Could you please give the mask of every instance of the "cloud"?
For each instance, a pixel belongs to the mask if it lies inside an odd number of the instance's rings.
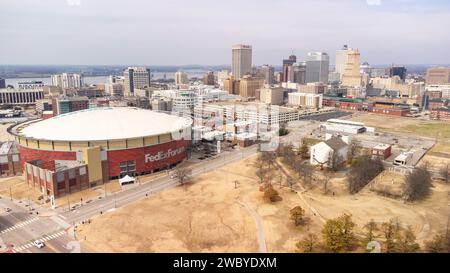
[[[381,4],[381,0],[366,0],[367,4],[371,6],[380,6]]]

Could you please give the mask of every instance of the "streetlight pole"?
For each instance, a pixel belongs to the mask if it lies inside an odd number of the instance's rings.
[[[67,195],[68,209],[69,213],[71,210],[70,205],[70,201],[68,193]]]
[[[450,217],[450,213],[449,213],[447,222],[446,233],[446,239],[448,239],[449,233],[449,227]]]
[[[13,201],[12,194],[12,186],[10,186],[10,201]]]

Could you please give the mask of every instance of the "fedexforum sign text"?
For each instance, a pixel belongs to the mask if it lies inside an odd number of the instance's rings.
[[[169,149],[165,152],[159,151],[158,153],[154,154],[145,154],[145,163],[151,162],[158,161],[168,158],[173,157],[180,154],[185,151],[185,147],[179,147],[181,148],[173,149]]]

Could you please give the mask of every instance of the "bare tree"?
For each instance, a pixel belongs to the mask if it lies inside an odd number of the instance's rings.
[[[424,167],[420,167],[422,168],[417,168],[411,173],[406,177],[406,185],[404,193],[404,197],[406,201],[414,201],[423,198],[428,195],[432,184],[431,175],[429,171]]]
[[[448,183],[450,180],[450,167],[447,163],[447,165],[441,168],[440,170],[440,174],[444,180],[444,181]]]
[[[368,243],[374,240],[375,236],[374,233],[377,229],[377,226],[374,220],[372,218],[364,227],[365,230],[367,231],[364,236],[363,242],[364,246],[367,246]]]
[[[323,190],[324,194],[327,194],[328,193],[328,189],[331,178],[329,173],[327,172],[322,173],[324,174],[325,179],[323,181]]]
[[[266,167],[267,166],[269,173],[274,165],[277,155],[277,153],[272,151],[264,151],[262,152],[261,153],[261,159],[264,163]]]
[[[264,158],[262,154],[260,152],[257,157],[255,161],[256,173],[256,175],[259,179],[259,183],[262,183],[264,180],[268,172],[268,171],[266,168],[266,163]]]
[[[303,139],[302,138],[301,144],[299,150],[299,155],[304,159],[308,158],[309,156],[309,148],[307,142]]]
[[[312,253],[317,251],[318,239],[318,238],[315,234],[309,233],[308,233],[304,239],[296,243],[297,250],[298,252],[307,253]]]
[[[425,242],[425,250],[430,253],[450,253],[450,236],[444,232],[442,232],[435,235],[432,240],[428,241]]]
[[[331,155],[330,159],[330,164],[329,164],[331,169],[336,172],[337,171],[338,171],[341,164],[344,160],[343,156],[337,152],[335,150]]]
[[[348,188],[349,192],[353,194],[359,192],[363,188],[380,173],[385,169],[380,159],[373,159],[369,156],[360,156],[353,161],[355,161],[347,175],[348,184]]]
[[[352,138],[349,142],[348,146],[347,161],[351,163],[354,158],[358,155],[359,151],[361,148],[360,142],[357,140]]]
[[[311,186],[312,182],[313,174],[314,174],[312,165],[307,164],[300,164],[300,170],[299,168],[300,173],[303,177],[303,183],[308,186]]]
[[[287,183],[291,190],[293,189],[294,181],[290,176],[288,177],[287,178]]]
[[[177,180],[180,185],[184,185],[189,179],[192,172],[192,170],[185,168],[183,168],[179,167],[174,170],[174,176]]]

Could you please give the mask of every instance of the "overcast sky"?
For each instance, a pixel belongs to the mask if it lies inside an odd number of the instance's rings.
[[[253,45],[254,64],[278,64],[293,51],[302,60],[308,51],[323,51],[329,53],[333,64],[336,50],[344,44],[360,49],[362,60],[374,64],[425,64],[450,63],[450,1],[446,0],[220,0],[121,0],[0,0],[0,64],[111,64],[182,65],[192,64],[215,65],[231,63],[231,46],[239,42]]]

